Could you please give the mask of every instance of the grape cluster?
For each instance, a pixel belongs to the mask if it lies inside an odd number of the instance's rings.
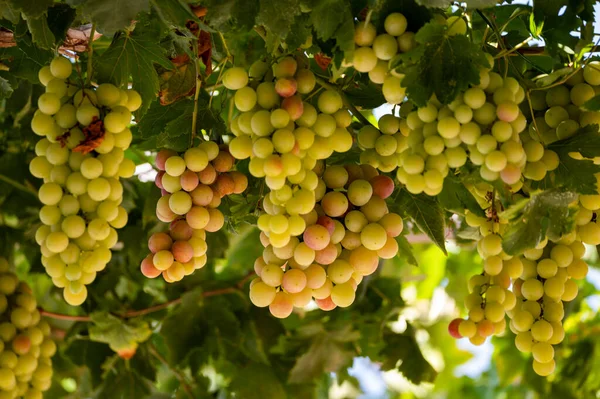
[[[398,166],[398,155],[403,153],[408,147],[407,137],[404,135],[407,131],[404,125],[405,121],[391,114],[385,114],[378,121],[378,129],[371,125],[365,125],[358,131],[357,138],[358,145],[362,150],[360,157],[361,164],[367,164],[386,173],[394,171]]]
[[[224,216],[218,208],[224,195],[241,194],[247,187],[248,181],[245,175],[237,171],[232,171],[234,159],[226,149],[221,150],[215,142],[205,141],[179,155],[173,150],[161,150],[156,156],[156,165],[159,170],[154,183],[162,190],[162,195],[157,204],[156,213],[159,220],[170,224],[168,232],[155,233],[149,239],[148,246],[151,252],[142,262],[141,271],[146,277],[154,278],[160,275],[168,282],[175,282],[192,273],[206,264],[206,232],[216,232],[224,226]]]
[[[579,208],[575,219],[577,227],[573,234],[586,244],[595,246],[600,244],[600,228],[598,215],[600,212],[600,174],[596,174],[597,185],[599,188],[599,194],[593,195],[579,195]]]
[[[482,345],[489,336],[503,334],[506,328],[505,313],[513,310],[517,302],[517,298],[510,288],[512,280],[521,277],[523,266],[520,258],[507,255],[502,249],[502,239],[499,233],[503,232],[505,224],[501,223],[494,214],[487,218],[480,217],[472,213],[466,213],[466,222],[472,227],[479,227],[482,237],[477,244],[478,251],[484,262],[483,273],[472,276],[468,281],[469,294],[465,299],[465,306],[468,311],[468,319],[456,319],[451,322],[449,328],[450,334],[456,338],[467,337],[473,345]]]
[[[389,70],[389,62],[399,53],[407,52],[416,47],[415,34],[406,30],[408,22],[405,16],[400,13],[392,13],[385,18],[384,25],[385,33],[378,34],[375,26],[368,21],[360,22],[355,26],[354,39],[356,46],[352,62],[349,66],[353,66],[358,72],[367,73],[371,81],[376,84],[382,84],[383,95],[388,103],[395,104],[401,103],[405,97],[405,89],[401,87],[402,75]]]
[[[537,90],[530,92],[531,104],[534,111],[534,121],[529,126],[529,134],[530,138],[547,144],[570,137],[575,134],[580,127],[600,123],[600,113],[593,111],[585,111],[580,108],[584,103],[594,97],[600,89],[600,62],[592,61],[562,85],[555,86],[547,90]]]
[[[30,173],[44,181],[38,192],[39,199],[43,205],[39,214],[42,225],[36,232],[36,240],[41,247],[43,264],[56,286],[63,288],[64,299],[73,306],[80,305],[87,297],[86,285],[94,280],[97,272],[102,271],[111,258],[111,248],[117,243],[118,237],[116,230],[126,225],[128,217],[125,209],[121,205],[124,190],[118,178],[132,177],[136,165],[123,154],[132,141],[132,133],[127,127],[131,121],[131,113],[141,106],[140,94],[132,90],[122,90],[110,84],[101,84],[95,89],[79,89],[71,79],[72,65],[68,58],[58,57],[39,71],[39,78],[47,91],[38,98],[38,108],[31,122],[32,132],[44,137],[35,146],[36,157],[30,162]]]
[[[41,320],[36,300],[27,284],[19,281],[16,275],[9,271],[9,264],[5,258],[0,257],[0,399],[24,398],[29,399],[41,399],[45,391],[51,387],[53,371],[51,357],[56,353],[56,345],[50,337],[50,326],[45,320]]]
[[[492,182],[500,179],[515,192],[523,186],[523,177],[532,180],[542,180],[547,172],[558,167],[558,157],[556,153],[545,149],[541,143],[525,136],[522,142],[520,133],[527,127],[527,120],[520,110],[519,105],[525,98],[525,91],[514,78],[503,78],[488,68],[480,71],[480,85],[468,89],[447,106],[442,105],[434,96],[426,106],[408,112],[405,121],[400,127],[401,132],[406,127],[408,148],[399,155],[397,177],[412,194],[424,192],[429,195],[439,194],[450,168],[458,168],[469,162],[479,169],[480,176],[486,181]],[[491,55],[487,60],[493,66]]]
[[[290,185],[310,191],[316,188],[317,179],[315,174],[311,172],[318,160],[326,159],[336,152],[347,152],[353,144],[352,136],[347,128],[351,122],[351,116],[347,110],[343,109],[342,98],[338,92],[331,90],[324,90],[317,98],[316,107],[303,100],[303,96],[313,92],[316,82],[314,74],[308,69],[298,65],[298,60],[288,55],[274,64],[271,71],[267,63],[259,61],[252,65],[249,71],[236,67],[227,70],[223,76],[223,83],[226,88],[235,91],[234,100],[235,107],[239,114],[232,120],[230,128],[235,136],[229,143],[229,150],[236,159],[250,158],[249,171],[255,177],[264,177],[267,185],[271,190],[284,190],[283,195],[288,195]],[[305,58],[300,57],[300,62],[306,62]]]
[[[524,253],[522,276],[513,283],[513,291],[517,298],[517,306],[508,314],[511,319],[510,328],[516,334],[515,345],[522,352],[531,352],[533,356],[533,368],[536,373],[542,376],[547,376],[555,370],[554,351],[553,345],[559,344],[564,338],[565,333],[561,322],[564,317],[564,302],[572,301],[578,295],[578,286],[575,280],[584,279],[588,271],[588,265],[582,258],[585,252],[585,248],[581,241],[577,240],[574,234],[570,234],[556,243],[544,241],[535,248],[529,250]]]
[[[290,315],[294,307],[304,307],[314,298],[318,307],[323,310],[350,306],[354,301],[356,288],[364,276],[370,275],[377,269],[380,258],[387,259],[394,257],[399,250],[395,239],[403,230],[403,220],[399,215],[389,212],[385,200],[394,191],[394,183],[389,177],[381,175],[369,165],[325,166],[319,161],[316,172],[319,176],[317,187],[300,207],[296,207],[291,200],[284,206],[274,204],[271,198],[277,196],[276,192],[269,193],[263,201],[266,213],[259,217],[258,226],[261,231],[261,241],[265,248],[262,255],[255,263],[254,267],[258,277],[252,283],[250,289],[250,299],[258,307],[267,307],[274,316],[284,318]]]
[[[504,313],[510,317],[509,328],[515,335],[515,345],[520,352],[533,353],[533,371],[542,376],[547,376],[555,370],[554,351],[553,346],[562,342],[565,333],[562,324],[564,313],[563,302],[572,301],[577,295],[579,289],[575,280],[585,279],[589,267],[582,258],[586,249],[575,230],[555,242],[550,242],[546,239],[534,248],[525,251],[522,256],[512,257],[503,252],[501,234],[506,223],[493,218],[487,219],[467,212],[465,220],[471,227],[479,227],[483,237],[478,243],[477,249],[484,260],[484,270],[482,274],[474,276],[469,280],[469,288],[471,292],[465,299],[465,305],[469,312],[468,320],[456,319],[450,322],[449,333],[456,338],[468,337],[472,343],[478,345],[484,342],[490,330],[494,334],[503,332],[505,324]],[[486,320],[497,323],[492,328]]]

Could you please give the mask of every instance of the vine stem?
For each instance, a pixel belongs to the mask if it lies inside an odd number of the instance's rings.
[[[372,123],[368,121],[368,119],[364,117],[356,107],[350,102],[345,94],[335,86],[327,82],[319,76],[315,76],[316,82],[321,86],[326,89],[336,91],[341,95],[343,103],[351,112],[357,119],[365,125],[372,125]]]
[[[24,192],[26,192],[36,197],[36,199],[38,194],[37,194],[36,190],[33,189],[8,177],[1,174],[0,175],[0,181],[2,181]]]
[[[192,399],[194,398],[194,396],[190,386],[187,381],[184,375],[178,370],[171,366],[163,356],[159,354],[154,345],[150,344],[148,349],[151,355],[153,356],[158,360],[172,372],[180,382],[187,395]]]
[[[123,313],[117,316],[123,319],[138,317],[160,311],[172,306],[180,304],[182,301],[182,297],[157,305],[147,308],[139,310],[131,310]],[[86,322],[91,322],[91,318],[89,315],[77,316],[51,312],[40,308],[39,311],[42,316],[59,320],[77,321]],[[233,287],[229,287],[203,292],[201,296],[205,298],[233,293],[239,290],[254,273],[251,273]]]
[[[198,101],[201,88],[202,82],[199,76],[197,76],[196,81],[196,86],[194,98],[194,107],[192,117],[192,122],[191,141],[191,145],[193,145],[194,138],[196,137],[197,124],[198,108]]]
[[[92,70],[93,48],[93,42],[95,34],[96,28],[96,24],[92,22],[92,25],[89,38],[88,47],[88,53],[89,53],[87,62],[86,79],[86,86],[89,86],[91,82]]]

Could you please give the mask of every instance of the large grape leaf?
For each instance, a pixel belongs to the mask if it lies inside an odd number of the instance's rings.
[[[157,94],[160,88],[159,78],[154,66],[156,63],[166,69],[170,69],[174,66],[166,56],[157,39],[160,35],[159,28],[150,21],[144,20],[137,23],[135,30],[122,32],[116,35],[108,49],[99,57],[95,57],[95,71],[100,82],[110,82],[120,86],[126,86],[131,78],[133,84],[133,88],[139,92],[144,103],[138,113],[143,115]]]
[[[44,49],[51,49],[56,41],[55,37],[53,33],[50,29],[48,23],[46,15],[43,15],[35,18],[31,17],[27,17],[27,25],[30,32],[32,36],[33,43],[37,45],[37,47]]]
[[[393,66],[400,72],[406,75],[402,82],[402,86],[407,88],[406,92],[409,99],[419,106],[424,106],[433,93],[443,103],[449,103],[460,93],[472,85],[479,84],[479,72],[481,68],[490,66],[481,48],[470,41],[466,35],[447,36],[447,26],[433,22],[427,24],[416,33],[415,40],[420,44],[414,49],[399,56]]]
[[[415,195],[410,193],[404,189],[401,189],[391,205],[392,210],[396,212],[407,216],[411,218],[420,230],[427,234],[436,245],[446,254],[445,241],[445,222],[444,213],[440,205],[435,199],[424,194]]]
[[[510,255],[517,255],[528,249],[535,247],[547,237],[553,241],[568,233],[575,227],[575,215],[577,211],[576,201],[578,197],[576,193],[559,189],[554,189],[534,194],[529,197],[518,202],[500,214],[500,218],[510,220],[503,234],[503,250]]]
[[[203,2],[207,8],[206,20],[212,28],[225,33],[232,32],[246,33],[254,27],[257,15],[259,11],[259,5],[258,0],[210,0]]]
[[[8,66],[10,75],[27,80],[32,83],[39,83],[38,74],[39,70],[51,60],[53,53],[49,51],[41,49],[33,44],[31,36],[27,33],[28,29],[26,23],[24,21],[15,27],[15,35],[17,46],[6,48],[0,48],[0,62]]]
[[[404,375],[408,380],[417,385],[423,382],[433,382],[437,374],[435,370],[424,357],[414,335],[414,329],[410,326],[404,334],[386,333],[383,338],[386,344],[385,358],[382,364],[382,370],[396,369]]]
[[[145,398],[151,392],[152,386],[151,382],[141,376],[135,368],[130,366],[123,361],[119,361],[115,366],[108,369],[104,376],[104,381],[96,397],[99,399],[122,399]]]
[[[286,399],[287,397],[283,386],[271,368],[258,363],[251,363],[237,371],[229,387],[232,394],[239,398],[252,399],[262,399],[266,398],[273,399]]]
[[[127,321],[121,319],[106,312],[95,312],[90,315],[92,320],[93,325],[89,328],[90,338],[94,341],[107,343],[114,351],[118,351],[122,349],[129,349],[133,347],[137,347],[137,344],[146,340],[151,335],[151,331],[147,323],[138,319],[134,319]]]
[[[8,5],[15,11],[19,11],[25,15],[32,18],[38,17],[46,13],[47,9],[53,5],[54,1],[52,0],[8,0]]]
[[[4,79],[5,78],[0,77],[0,100],[5,98],[9,98],[12,94],[13,93],[13,89],[8,80]]]
[[[130,25],[139,13],[143,11],[149,12],[149,0],[67,0],[67,4],[79,6],[84,17],[95,23],[98,31],[105,34],[109,35]]]
[[[443,188],[441,192],[437,197],[440,204],[444,209],[463,215],[466,209],[480,216],[485,216],[483,209],[479,205],[473,195],[455,175],[449,174],[444,180]]]
[[[556,187],[560,187],[581,194],[597,194],[599,188],[597,185],[596,173],[600,173],[600,165],[596,165],[591,159],[600,156],[600,135],[598,131],[598,125],[589,125],[578,130],[572,137],[552,143],[547,148],[556,152],[559,157],[560,162],[558,168],[553,171],[548,173],[544,179],[539,182],[533,182],[532,187],[538,189],[550,189]],[[569,153],[579,153],[586,158],[591,158],[581,160],[573,158]]]
[[[260,8],[257,18],[257,23],[263,25],[276,36],[282,39],[286,37],[290,30],[296,16],[300,14],[299,0],[259,0]]]

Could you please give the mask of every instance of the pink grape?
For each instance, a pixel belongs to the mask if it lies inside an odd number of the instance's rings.
[[[199,183],[199,179],[197,174],[188,169],[180,176],[180,182],[182,189],[188,192],[192,191],[197,187]]]
[[[148,241],[148,248],[153,254],[162,250],[169,250],[173,242],[170,236],[163,232],[159,232],[151,235]]]
[[[332,301],[331,296],[329,296],[323,299],[315,299],[315,302],[320,309],[324,311],[330,311],[336,308],[338,306]]]
[[[333,219],[327,216],[323,215],[319,216],[317,220],[317,224],[322,226],[326,228],[331,236],[334,233],[335,229],[335,223]]]
[[[172,156],[178,155],[175,151],[166,149],[162,149],[164,150],[159,151],[156,157],[155,163],[157,168],[161,171],[165,171],[165,166],[166,160]]]
[[[290,97],[296,94],[297,88],[297,83],[295,79],[291,78],[281,78],[276,80],[275,89],[280,96],[286,98]]]
[[[193,230],[185,220],[178,220],[171,223],[170,228],[170,235],[174,241],[180,240],[185,241],[189,240],[192,236]]]
[[[214,167],[210,164],[209,164],[205,169],[199,172],[198,173],[199,180],[201,184],[209,185],[214,183],[217,177],[217,172]]]
[[[287,111],[290,116],[291,120],[295,121],[301,117],[304,109],[304,105],[300,96],[296,95],[284,99],[281,105],[281,108]]]
[[[303,234],[303,239],[307,246],[312,249],[316,251],[324,249],[329,244],[330,240],[330,235],[327,229],[320,225],[316,224],[307,227]]]
[[[298,293],[302,291],[306,286],[307,282],[307,278],[305,274],[302,270],[296,269],[290,269],[284,273],[282,281],[282,286],[287,292],[292,293]]]
[[[394,189],[394,183],[392,179],[387,176],[383,175],[378,175],[369,180],[373,188],[373,193],[383,199],[387,198],[393,193]]]
[[[153,255],[149,255],[145,257],[141,264],[141,271],[144,276],[148,278],[154,278],[158,277],[161,273],[161,271],[155,268],[154,264],[153,263]]]
[[[171,251],[176,261],[181,263],[185,263],[189,262],[192,258],[194,254],[193,248],[191,244],[187,241],[175,241],[171,247]]]
[[[208,185],[200,184],[190,193],[192,200],[193,205],[200,206],[209,206],[213,200],[213,190]]]
[[[330,243],[323,249],[315,252],[315,262],[316,262],[322,265],[328,265],[332,263],[337,259],[338,253],[337,249],[335,245]]]

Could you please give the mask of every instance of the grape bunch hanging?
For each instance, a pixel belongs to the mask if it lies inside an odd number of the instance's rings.
[[[155,164],[159,170],[154,183],[161,189],[162,195],[156,206],[156,215],[160,221],[170,223],[168,231],[155,233],[149,238],[148,247],[151,253],[142,261],[141,270],[146,277],[153,278],[160,276],[169,283],[179,281],[184,277],[205,266],[207,259],[206,232],[216,232],[223,227],[225,219],[218,207],[223,197],[232,194],[241,194],[248,185],[247,176],[237,171],[233,171],[234,159],[224,146],[222,150],[215,142],[205,141],[198,146],[190,148],[181,155],[171,150],[163,150],[158,153]]]
[[[307,202],[296,205],[291,200],[283,206],[274,203],[278,194],[272,190],[264,199],[263,206],[266,213],[259,217],[258,224],[261,234],[261,241],[265,248],[261,257],[253,265],[258,276],[250,285],[250,299],[258,307],[267,307],[274,316],[284,318],[290,315],[294,307],[304,307],[313,299],[319,308],[327,311],[338,307],[348,307],[354,302],[356,288],[363,278],[375,272],[381,259],[390,259],[398,253],[398,245],[395,238],[403,231],[403,220],[399,215],[389,212],[385,201],[393,192],[394,184],[391,178],[380,174],[368,165],[325,166],[318,161],[315,172],[319,178],[312,197],[307,194]]]
[[[35,146],[36,157],[30,163],[31,174],[44,181],[37,194],[43,206],[38,214],[42,223],[36,233],[36,240],[41,247],[43,265],[56,286],[62,288],[65,300],[72,305],[80,305],[87,297],[86,285],[93,282],[97,273],[104,269],[112,256],[110,249],[117,243],[118,237],[116,230],[126,225],[128,217],[126,211],[121,205],[123,197],[123,187],[118,178],[132,177],[136,165],[124,155],[131,142],[132,134],[128,127],[132,117],[131,113],[141,106],[141,97],[135,90],[123,90],[107,83],[85,89],[73,75],[72,63],[65,57],[56,57],[49,65],[42,68],[39,73],[40,82],[45,86],[45,93],[38,98],[38,108],[31,122],[32,131],[43,138]]]
[[[43,398],[43,392],[48,390],[52,383],[53,372],[51,359],[57,350],[56,345],[50,337],[51,330],[49,325],[46,321],[41,319],[36,300],[27,284],[19,281],[18,277],[10,271],[9,262],[4,258],[0,256],[0,398],[16,398],[39,399]]]

